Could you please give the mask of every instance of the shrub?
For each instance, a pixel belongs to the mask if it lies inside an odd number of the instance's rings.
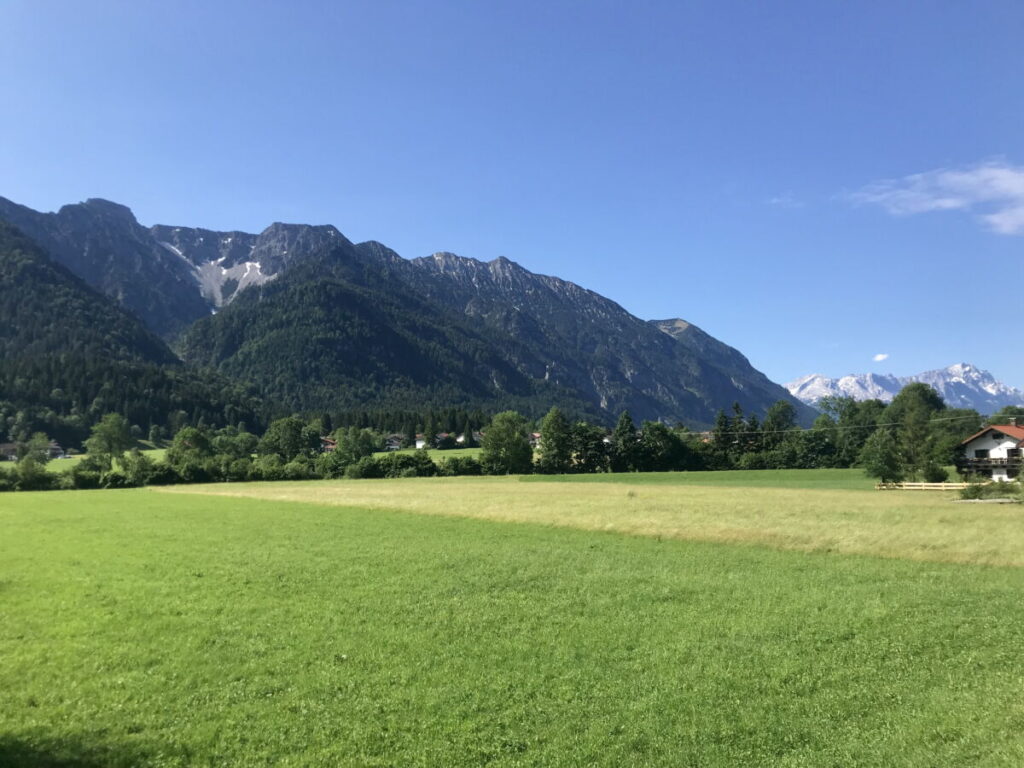
[[[451,457],[442,459],[438,466],[438,474],[445,476],[477,476],[482,475],[482,466],[478,460],[469,456],[462,457]]]
[[[384,472],[378,461],[371,456],[366,456],[351,464],[345,469],[345,477],[351,479],[380,478],[384,477]]]
[[[126,455],[122,461],[123,470],[129,485],[137,487],[143,486],[148,484],[154,467],[155,462],[144,454],[140,453],[137,449],[134,449]]]
[[[973,483],[962,489],[960,494],[962,499],[1008,498],[1010,498],[1017,490],[1011,483],[1003,482],[985,482],[981,483]]]
[[[251,476],[252,468],[252,461],[245,458],[239,458],[228,463],[224,470],[224,479],[228,481],[245,481]]]
[[[392,453],[376,460],[383,477],[393,478],[400,477],[426,477],[438,475],[438,468],[426,451],[418,451],[412,454],[404,454]]]
[[[49,490],[55,487],[57,477],[46,470],[45,464],[29,454],[18,461],[13,474],[16,489],[24,491]]]
[[[747,452],[741,455],[737,463],[738,469],[753,470],[760,470],[768,468],[768,461],[764,453]]]
[[[284,475],[283,470],[284,464],[281,459],[277,454],[269,454],[258,457],[253,463],[251,470],[250,477],[256,480],[274,481],[283,479]]]
[[[933,463],[931,463],[924,466],[922,470],[922,475],[925,482],[932,483],[936,483],[945,482],[949,476],[948,470]]]
[[[133,483],[125,472],[116,469],[105,473],[101,476],[100,483],[104,489],[117,489],[133,487]]]
[[[211,482],[217,478],[211,468],[208,464],[187,460],[175,467],[183,483],[198,483]]]
[[[148,484],[153,485],[168,485],[180,483],[182,479],[175,469],[169,464],[163,461],[159,461],[154,463],[149,473]]]
[[[310,479],[313,475],[312,467],[304,461],[297,459],[284,465],[282,472],[283,479],[288,480],[301,480]]]
[[[70,479],[75,489],[96,489],[101,487],[101,472],[93,468],[84,460],[70,470],[67,475]]]
[[[315,465],[317,474],[321,477],[330,479],[334,479],[344,477],[347,467],[354,461],[347,452],[337,450],[320,454],[316,459]]]

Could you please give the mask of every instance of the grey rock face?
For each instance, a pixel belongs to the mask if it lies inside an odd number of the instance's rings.
[[[443,252],[408,262],[423,290],[435,300],[449,303],[493,330],[505,333],[521,344],[507,351],[513,362],[524,374],[574,389],[610,414],[629,409],[636,418],[685,422],[696,427],[710,425],[719,409],[728,409],[736,401],[749,411],[762,413],[778,399],[792,400],[786,391],[754,369],[740,353],[681,320],[691,331],[676,336],[656,322],[648,322],[635,317],[613,301],[561,278],[536,274],[505,258],[484,262]],[[813,411],[796,402],[801,420],[813,420]]]
[[[445,252],[407,261],[377,241],[354,245],[334,227],[276,223],[258,234],[161,225],[141,227],[128,208],[102,200],[90,200],[46,215],[0,199],[0,217],[19,227],[71,270],[130,309],[164,338],[174,338],[198,320],[220,310],[252,286],[263,286],[309,259],[327,259],[333,274],[383,298],[391,285],[394,295],[415,295],[437,328],[459,316],[484,332],[501,361],[488,376],[496,384],[511,375],[576,392],[583,400],[611,415],[628,408],[636,419],[682,421],[694,427],[710,426],[716,412],[738,402],[749,412],[762,413],[777,399],[790,399],[789,393],[754,369],[742,354],[681,319],[651,322],[635,317],[612,300],[557,277],[536,274],[503,257],[486,263]],[[794,400],[803,422],[813,419],[813,410]],[[246,331],[233,326],[232,339]],[[316,283],[316,270],[309,270],[309,281]],[[330,381],[316,384],[329,389]],[[378,322],[390,322],[385,313]]]
[[[40,213],[0,197],[0,218],[12,224],[33,239],[57,261],[100,291],[116,299],[165,339],[174,336],[200,317],[209,314],[209,305],[199,292],[191,265],[158,245],[147,229],[139,225],[128,208],[105,200],[91,199],[79,204],[63,206],[57,213]]]

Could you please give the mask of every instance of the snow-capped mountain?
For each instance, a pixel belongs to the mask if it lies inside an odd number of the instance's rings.
[[[967,363],[958,363],[948,367],[905,377],[872,373],[847,375],[839,378],[830,378],[820,374],[811,374],[787,383],[785,387],[798,399],[811,405],[827,396],[851,397],[856,400],[878,399],[888,403],[906,385],[913,382],[922,382],[934,388],[950,407],[972,408],[984,414],[992,413],[1008,405],[1024,405],[1024,391],[999,382],[989,372]]]

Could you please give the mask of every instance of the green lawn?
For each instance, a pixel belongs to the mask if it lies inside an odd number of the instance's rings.
[[[87,454],[76,454],[65,458],[52,460],[47,465],[48,471],[55,473],[60,473],[69,471],[85,458]],[[166,453],[166,449],[162,448],[141,448],[141,452],[150,458],[155,461],[163,459]]]
[[[477,447],[475,448],[461,448],[444,450],[432,449],[427,449],[428,456],[435,461],[439,461],[444,458],[465,457],[479,458],[481,452],[481,448]],[[374,455],[378,457],[388,455],[392,453],[409,454],[414,454],[418,452],[416,449],[404,449],[397,451],[380,451]]]
[[[747,470],[635,473],[616,473],[569,475],[534,475],[521,477],[522,481],[529,482],[621,483],[644,485],[688,485],[767,488],[874,490],[877,480],[866,476],[862,469],[788,469],[784,470]]]
[[[242,485],[240,491],[315,493],[317,503],[206,495],[216,488],[4,494],[0,500],[0,765],[121,766],[668,766],[1018,766],[1024,763],[1024,600],[1024,569],[686,540],[440,515],[415,498],[466,499],[543,499],[545,494],[608,494],[629,517],[629,504],[647,504],[656,518],[663,494],[762,497],[769,511],[782,493],[833,494],[854,504],[884,503],[906,511],[934,505],[945,517],[962,508],[939,495],[814,490],[524,483],[511,479],[454,479]],[[354,509],[358,492],[393,501]],[[964,538],[964,530],[930,519],[948,539]],[[974,508],[976,530],[999,518]]]

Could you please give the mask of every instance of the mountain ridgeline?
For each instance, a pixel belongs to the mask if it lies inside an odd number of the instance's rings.
[[[889,374],[852,374],[838,378],[830,378],[816,373],[796,379],[786,385],[793,396],[810,405],[830,396],[848,397],[858,400],[878,399],[889,403],[907,385],[916,382],[927,384],[939,394],[947,404],[953,407],[973,409],[984,414],[991,414],[1007,406],[1024,406],[1024,392],[997,381],[991,373],[968,363],[959,363],[943,368],[900,378]]]
[[[263,407],[240,387],[214,373],[200,373],[183,364],[163,342],[134,316],[49,258],[36,243],[8,224],[0,222],[0,314],[5,320],[0,326],[0,421],[4,433],[23,438],[25,431],[43,428],[53,437],[75,443],[88,434],[88,427],[106,412],[119,412],[141,428],[155,425],[175,429],[188,422],[259,424]]]
[[[97,199],[63,207],[58,213],[39,213],[0,198],[0,215],[34,238],[54,259],[135,314],[176,349],[185,361],[255,385],[267,398],[294,409],[418,408],[431,405],[520,410],[536,417],[552,405],[609,424],[622,409],[636,418],[684,423],[697,429],[711,425],[717,412],[738,402],[747,413],[762,414],[779,398],[793,403],[802,422],[809,423],[815,413],[752,367],[743,355],[683,320],[643,321],[605,297],[558,278],[535,274],[505,258],[484,262],[444,252],[408,261],[378,242],[353,244],[332,226],[273,224],[258,235],[162,225],[143,228],[125,207]]]

